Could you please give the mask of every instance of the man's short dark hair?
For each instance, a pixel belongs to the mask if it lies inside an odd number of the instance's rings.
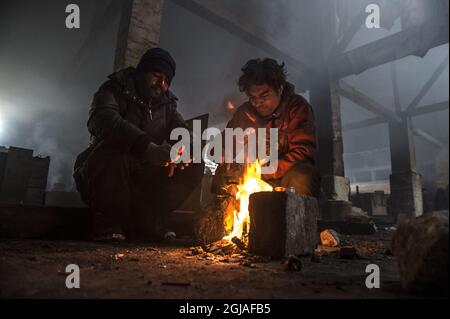
[[[263,60],[258,58],[258,59],[249,60],[242,69],[241,69],[243,73],[239,79],[238,84],[241,92],[247,92],[251,85],[261,85],[266,84],[275,90],[279,90],[281,86],[286,83],[286,71],[284,63],[279,64],[276,60],[268,58]]]

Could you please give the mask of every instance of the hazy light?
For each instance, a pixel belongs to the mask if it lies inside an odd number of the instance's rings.
[[[0,107],[0,141],[1,141],[3,133],[3,121],[1,106]]]

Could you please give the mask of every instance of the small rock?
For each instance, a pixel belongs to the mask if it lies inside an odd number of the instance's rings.
[[[191,250],[191,255],[195,256],[196,255],[203,254],[204,252],[203,248],[200,246],[196,246],[198,247],[193,247]]]
[[[449,296],[449,287],[448,283],[449,275],[448,271],[449,263],[449,215],[448,211],[439,211],[425,214],[419,217],[405,220],[400,224],[396,233],[394,234],[392,242],[392,251],[397,258],[400,277],[402,285],[408,291],[425,294],[439,294]]]
[[[114,259],[117,260],[118,260],[124,257],[125,255],[122,253],[118,253],[114,255]]]
[[[164,236],[164,240],[168,241],[172,241],[176,239],[176,237],[177,237],[175,232],[169,231],[171,232],[167,232]]]
[[[340,240],[338,234],[335,230],[331,229],[328,229],[321,232],[320,235],[321,242],[323,246],[335,247],[339,245],[340,244]]]
[[[248,260],[244,260],[241,264],[243,266],[249,267],[251,263],[252,262]]]
[[[292,255],[291,254],[288,258],[287,263],[287,267],[289,271],[294,271],[298,272],[302,270],[303,266],[301,259],[296,256]]]

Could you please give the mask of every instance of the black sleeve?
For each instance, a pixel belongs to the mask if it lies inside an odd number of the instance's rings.
[[[146,141],[143,136],[145,136],[145,132],[126,120],[122,117],[119,103],[112,88],[104,85],[99,90],[94,96],[89,115],[89,119],[87,125],[90,133],[95,136],[103,138],[109,143],[121,150],[125,152],[130,152],[137,141],[142,141],[137,149],[139,151],[143,148],[142,144]]]

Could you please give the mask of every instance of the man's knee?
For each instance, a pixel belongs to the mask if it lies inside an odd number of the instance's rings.
[[[104,147],[100,147],[93,150],[82,165],[77,170],[74,174],[74,178],[78,189],[84,201],[89,205],[92,200],[92,196],[94,193],[101,196],[108,196],[107,194],[113,195],[114,189],[118,188],[123,189],[127,187],[130,173],[130,156],[126,154],[110,148]]]
[[[313,165],[307,164],[298,164],[289,170],[282,179],[281,186],[286,187],[294,187],[297,193],[315,197],[318,198],[320,194],[320,175],[317,169]]]

